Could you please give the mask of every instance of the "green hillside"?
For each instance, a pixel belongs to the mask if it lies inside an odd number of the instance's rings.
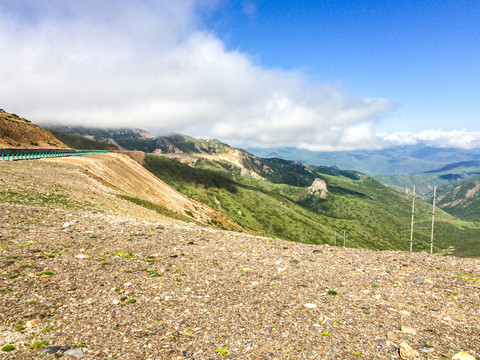
[[[325,181],[328,191],[325,199],[309,193],[307,187],[298,187],[283,183],[275,183],[246,176],[240,176],[240,169],[229,170],[226,166],[210,161],[199,162],[193,167],[162,156],[147,155],[144,166],[161,179],[182,193],[223,213],[243,227],[258,233],[306,243],[334,244],[333,233],[342,234],[344,230],[348,234],[347,246],[368,248],[408,250],[410,235],[411,201],[394,190],[384,186],[373,178],[353,172],[347,172],[348,177],[337,173],[331,168],[310,167],[314,176]],[[480,256],[480,240],[473,236],[475,227],[468,223],[462,223],[440,210],[437,213],[435,245],[436,253],[454,244],[457,255]],[[431,205],[417,200],[417,212],[414,251],[429,251],[430,232]],[[461,245],[465,235],[470,243],[469,247]],[[339,244],[344,239],[338,239]]]
[[[417,174],[403,175],[378,175],[374,177],[382,182],[400,190],[404,190],[406,188],[412,189],[414,184],[420,193],[425,193],[430,192],[433,188],[433,186],[442,187],[447,191],[460,185],[471,178],[480,175],[480,161],[476,160],[466,161],[451,163],[435,170],[432,170]]]
[[[480,221],[480,176],[472,177],[458,185],[450,189],[446,189],[439,199],[439,206],[447,212],[461,219],[468,221]]]
[[[468,152],[455,149],[437,149],[419,145],[372,151],[295,154],[295,158],[302,159],[301,155],[315,155],[315,163],[338,163],[341,158],[345,163],[344,169],[349,164],[357,164],[354,168],[369,172],[386,174],[403,172],[405,174],[377,177],[381,182],[356,171],[342,170],[335,166],[304,165],[300,162],[279,159],[287,154],[292,155],[292,149],[279,149],[267,159],[255,156],[246,151],[233,148],[217,140],[196,139],[182,134],[158,137],[139,129],[107,129],[76,127],[63,127],[58,130],[116,144],[124,149],[167,154],[169,158],[147,155],[144,166],[179,191],[222,212],[246,229],[270,236],[309,243],[333,243],[332,234],[346,231],[348,235],[347,246],[405,250],[409,248],[411,212],[411,199],[406,198],[405,189],[416,185],[419,194],[429,194],[435,184],[438,188],[439,199],[460,184],[460,180],[465,180],[479,171],[478,152]],[[478,212],[470,199],[458,207],[456,201],[462,192],[456,191],[439,203],[450,215],[438,209],[435,227],[435,252],[454,246],[456,255],[480,256],[479,224],[467,221],[480,219],[470,214]],[[431,205],[421,201],[432,201],[427,195],[417,201],[414,250],[421,251],[430,249]],[[308,188],[316,178],[324,181],[328,191],[325,199],[309,193]],[[460,161],[454,164],[453,159]]]
[[[117,146],[101,141],[92,140],[88,138],[75,134],[64,133],[60,131],[56,130],[49,130],[57,139],[70,147],[74,149],[89,150],[116,150],[120,149]]]

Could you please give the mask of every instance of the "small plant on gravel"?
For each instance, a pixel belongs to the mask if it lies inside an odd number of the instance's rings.
[[[298,264],[298,260],[297,259],[293,259],[292,258],[291,263],[294,265]]]
[[[218,348],[216,351],[216,353],[218,353],[222,355],[226,355],[228,354],[228,350],[226,349]]]
[[[84,343],[76,343],[78,344],[74,344],[73,347],[74,348],[85,348],[88,346]]]
[[[296,350],[296,351],[300,353],[302,350],[299,346]]]
[[[101,262],[102,267],[103,266],[106,266],[110,264],[109,262],[105,261]]]
[[[36,341],[32,343],[33,344],[28,347],[30,349],[35,349],[42,348],[46,346],[48,346],[48,341],[42,340],[40,341]]]
[[[33,300],[29,300],[31,301],[27,301],[28,304],[33,305],[37,304],[37,301]]]
[[[377,288],[380,286],[378,284],[374,283],[372,285],[373,288]]]
[[[12,344],[8,344],[4,346],[0,349],[4,352],[7,352],[15,350],[15,346]]]
[[[358,351],[354,353],[354,355],[359,356],[362,354],[360,353],[362,352]]]
[[[321,333],[323,334],[322,335],[327,337],[331,335],[327,332],[325,331]]]
[[[113,289],[115,290],[113,291],[119,292],[120,290],[121,289],[117,287]]]
[[[370,312],[367,310],[365,310],[364,313],[366,315],[370,315]]]
[[[132,258],[132,254],[128,251],[124,252],[118,252],[117,255],[128,259],[131,258]]]
[[[132,304],[136,302],[136,299],[132,299],[134,298],[130,299],[126,302],[129,303],[131,303]]]
[[[55,255],[53,254],[47,254],[47,256],[46,254],[47,258],[55,258]]]
[[[459,293],[455,291],[451,292],[451,295],[458,295]]]
[[[19,266],[20,269],[26,268],[30,268],[34,267],[30,264],[24,264]]]
[[[54,272],[50,270],[49,270],[42,272],[38,275],[43,276],[49,276],[54,275]]]
[[[159,271],[155,270],[147,270],[148,275],[151,277],[161,276],[161,274],[157,272]]]
[[[338,292],[334,290],[330,290],[332,289],[328,290],[327,294],[330,295],[338,295]]]
[[[133,272],[129,269],[124,269],[123,271],[126,273],[130,273]]]
[[[14,279],[18,277],[18,274],[13,274],[9,276],[10,279]]]
[[[40,331],[45,332],[49,332],[54,330],[54,327],[50,326],[44,328]]]

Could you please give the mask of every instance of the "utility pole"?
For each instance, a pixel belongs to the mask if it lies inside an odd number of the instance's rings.
[[[412,210],[411,227],[410,246],[410,253],[412,253],[413,243],[413,237],[414,221],[415,203],[416,189],[414,184],[413,189],[412,206]]]
[[[346,237],[348,237],[348,235],[346,235],[346,231],[344,229],[344,236],[343,234],[344,242],[343,246],[345,249],[346,245],[345,247],[346,243]]]
[[[332,235],[332,237],[334,240],[334,246],[336,246],[336,243],[337,235],[335,230],[334,235]]]
[[[436,186],[434,186],[433,202],[432,217],[431,237],[430,249],[430,253],[433,254],[433,246],[434,228],[434,222],[435,212],[436,194]]]

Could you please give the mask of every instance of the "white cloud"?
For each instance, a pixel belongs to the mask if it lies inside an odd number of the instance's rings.
[[[446,131],[438,130],[426,130],[417,133],[405,131],[403,132],[396,132],[388,134],[379,134],[379,138],[381,138],[383,142],[383,146],[407,145],[424,144],[428,146],[446,148],[450,147],[467,149],[480,148],[480,132],[461,130]]]
[[[30,1],[17,2],[6,0],[0,4],[0,47],[5,50],[0,58],[0,107],[38,122],[44,121],[112,127],[127,126],[144,128],[159,134],[176,131],[199,137],[216,137],[237,146],[298,146],[311,149],[346,149],[377,146],[372,124],[379,117],[393,108],[389,100],[352,97],[330,84],[311,86],[300,72],[268,69],[252,62],[248,54],[226,50],[222,42],[212,34],[200,29],[198,14],[211,8],[215,2],[201,0],[155,1],[77,1],[53,0],[44,2]]]

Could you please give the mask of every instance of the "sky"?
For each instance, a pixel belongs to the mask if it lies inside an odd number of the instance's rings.
[[[176,132],[202,138],[216,138],[237,147],[293,147],[319,151],[369,149],[422,142],[428,145],[469,148],[480,147],[480,2],[473,0],[402,1],[274,0],[0,0],[0,107],[39,124],[47,123],[109,127],[139,127],[160,135]]]

